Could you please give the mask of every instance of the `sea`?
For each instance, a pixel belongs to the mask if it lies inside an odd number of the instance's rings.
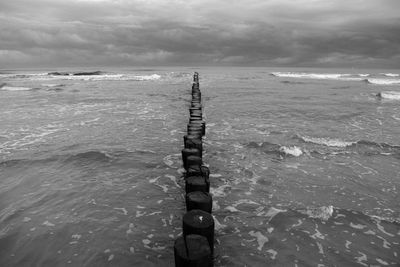
[[[210,170],[211,189],[215,227],[214,266],[400,266],[400,70],[224,67],[162,67],[150,68],[121,68],[92,68],[0,70],[0,266],[174,266],[173,242],[182,234],[182,218],[185,212],[183,168],[181,158],[183,139],[188,121],[193,73],[198,71],[206,126],[203,160]]]

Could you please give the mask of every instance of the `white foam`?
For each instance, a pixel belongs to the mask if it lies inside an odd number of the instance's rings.
[[[380,224],[380,220],[376,220],[376,224],[378,229],[383,233],[391,237],[394,237],[395,235],[390,233],[386,231],[382,225]]]
[[[161,78],[161,76],[157,74],[152,74],[152,75],[137,76],[133,76],[137,79],[140,80],[157,80]]]
[[[218,203],[218,201],[214,200],[216,201],[213,201],[212,209],[213,211],[217,211],[221,208],[220,207]]]
[[[312,137],[302,136],[301,139],[306,142],[333,147],[346,147],[355,144],[355,142],[341,141],[343,140],[326,138]]]
[[[400,79],[386,79],[374,78],[365,79],[367,80],[366,81],[371,84],[382,85],[391,85],[400,84]]]
[[[147,212],[136,211],[136,218],[144,216],[146,213]]]
[[[371,235],[375,235],[377,234],[373,231],[371,230],[367,230],[369,231],[364,232],[364,234]]]
[[[126,234],[132,234],[133,232],[133,228],[135,227],[133,223],[130,223],[129,226],[128,231],[127,229]]]
[[[288,146],[282,146],[281,148],[280,146],[280,151],[286,153],[284,154],[291,155],[297,157],[302,155],[303,153],[301,149],[295,146],[291,146],[287,147]]]
[[[85,75],[49,75],[46,73],[41,74],[34,74],[36,75],[30,74],[24,76],[30,80],[46,81],[61,80],[73,80],[96,81],[146,81],[157,80],[161,78],[161,75],[157,74],[141,75],[137,75],[129,73],[121,74],[122,73],[111,74]]]
[[[276,259],[276,254],[277,256],[278,252],[272,249],[268,249],[267,252],[271,254],[271,259],[274,260]]]
[[[299,219],[298,218],[298,223],[292,225],[292,229],[294,227],[297,227],[303,224],[303,220]]]
[[[225,208],[225,209],[231,212],[239,212],[239,210],[232,206],[228,206],[226,207]]]
[[[351,74],[328,73],[311,73],[291,72],[272,72],[272,76],[273,75],[277,77],[292,78],[297,78],[318,79],[339,80],[349,80],[360,81],[363,79],[361,78],[351,77],[350,78]]]
[[[124,215],[128,215],[128,213],[126,209],[124,208],[113,208],[116,210],[121,210],[122,211]]]
[[[258,248],[256,248],[260,251],[261,251],[265,243],[269,241],[267,237],[262,234],[261,232],[257,231],[258,232],[251,231],[250,230],[249,235],[257,238]]]
[[[163,158],[164,165],[165,163],[168,167],[172,168],[176,168],[174,166],[174,160],[173,162],[172,158],[176,158],[176,157],[181,154],[176,155],[178,154],[170,154],[172,155],[168,155]]]
[[[381,73],[385,76],[390,77],[399,77],[400,75],[399,74],[391,73]]]
[[[33,89],[34,88],[27,87],[7,86],[2,86],[0,90],[9,91],[28,91]]]
[[[70,237],[73,239],[79,240],[82,236],[83,235],[78,234],[74,234]]]
[[[321,240],[325,239],[325,237],[317,228],[315,229],[316,233],[310,236],[311,238],[315,239],[319,238],[317,239],[323,239]]]
[[[352,228],[359,229],[363,229],[367,227],[366,225],[358,224],[354,224],[351,222],[350,221],[350,225]]]
[[[384,91],[377,94],[377,96],[378,96],[385,99],[396,100],[400,100],[400,92],[394,91]]]
[[[273,207],[271,207],[266,214],[267,217],[271,217],[271,218],[282,212],[286,212],[287,210],[278,209]]]
[[[320,206],[322,207],[314,208],[307,208],[307,210],[303,211],[298,211],[301,213],[307,215],[311,218],[317,218],[323,220],[327,220],[332,216],[333,212],[333,206]]]
[[[376,257],[376,261],[383,265],[389,265],[389,263],[381,259],[377,258]]]
[[[157,80],[161,78],[161,76],[157,74],[147,75],[135,75],[115,74],[107,74],[103,75],[99,75],[81,76],[66,76],[65,78],[69,79],[78,80],[99,81],[144,81]]]
[[[227,227],[227,225],[221,224],[214,215],[212,215],[214,220],[215,228],[216,232],[217,231],[221,230]]]
[[[257,214],[257,216],[262,216],[269,217],[268,222],[268,223],[278,214],[282,212],[286,212],[288,210],[283,210],[272,207],[265,213],[264,211]]]
[[[323,247],[321,243],[317,242],[315,243],[317,244],[319,251],[319,253],[323,255],[324,253]]]
[[[356,262],[364,266],[368,266],[367,264],[362,261],[367,261],[367,255],[359,251],[358,253],[362,255],[360,257],[356,257],[354,258],[358,261]]]
[[[213,197],[224,197],[228,194],[225,193],[225,189],[231,187],[228,185],[224,185],[220,186],[216,188],[211,188],[210,190]]]
[[[166,174],[165,177],[169,178],[176,186],[176,187],[180,188],[181,187],[177,182],[177,181],[176,177],[172,175]]]
[[[51,88],[58,87],[63,87],[66,85],[64,84],[41,84],[42,86]]]
[[[48,221],[45,221],[43,224],[43,225],[51,227],[55,226],[56,225]]]

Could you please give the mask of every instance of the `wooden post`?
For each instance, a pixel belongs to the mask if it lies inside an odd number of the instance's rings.
[[[191,235],[182,236],[175,240],[174,248],[175,266],[178,267],[187,267],[191,266],[198,267],[208,267],[213,266],[212,255],[207,238],[201,235],[189,234]]]
[[[210,246],[211,252],[213,255],[214,243],[214,226],[215,228],[214,220],[210,213],[201,210],[195,209],[186,213],[183,218],[183,237],[192,234],[197,234],[206,237]]]

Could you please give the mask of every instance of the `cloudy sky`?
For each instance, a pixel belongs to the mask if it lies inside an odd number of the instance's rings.
[[[205,65],[282,66],[303,66],[400,68],[400,0],[211,0],[27,0],[0,0],[0,68],[29,67],[98,66]]]

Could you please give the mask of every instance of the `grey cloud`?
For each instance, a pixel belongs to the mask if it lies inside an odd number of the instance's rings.
[[[38,0],[34,2],[26,0],[0,2],[0,68],[15,66],[57,65],[61,62],[67,65],[139,65],[176,64],[243,65],[352,66],[357,63],[360,67],[379,66],[400,67],[398,59],[400,55],[400,17],[398,13],[400,2],[392,0],[383,1],[361,0],[348,2],[343,0],[331,1],[314,0],[280,1],[276,0],[218,1],[205,0],[171,1],[134,1],[114,0],[94,1],[85,0],[63,1]]]

